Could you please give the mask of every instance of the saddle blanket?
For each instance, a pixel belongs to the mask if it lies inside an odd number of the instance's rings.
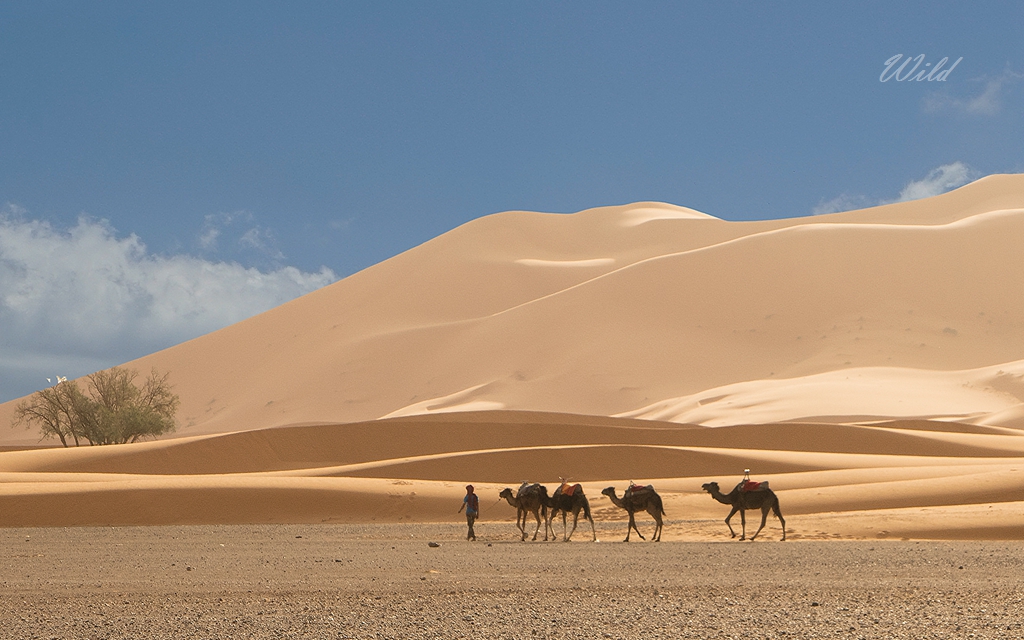
[[[523,483],[519,489],[517,493],[517,497],[522,497],[534,494],[540,493],[542,489],[541,485],[537,483],[532,484]]]

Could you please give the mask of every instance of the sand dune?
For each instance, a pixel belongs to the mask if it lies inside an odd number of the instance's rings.
[[[754,469],[757,478],[770,480],[798,537],[821,538],[815,531],[825,526],[830,536],[863,537],[866,530],[885,531],[884,537],[906,537],[910,526],[917,536],[945,538],[992,537],[994,530],[1018,539],[1003,530],[1010,504],[1024,503],[1024,438],[953,423],[915,422],[908,427],[791,423],[710,428],[661,422],[522,412],[490,411],[406,417],[359,423],[281,427],[119,446],[8,452],[0,455],[0,516],[6,526],[317,522],[456,522],[464,482],[476,484],[487,519],[511,519],[515,512],[496,496],[501,488],[532,480],[556,485],[560,475],[582,483],[598,519],[619,519],[624,514],[599,493],[606,485],[624,489],[630,480],[654,484],[663,495],[670,524],[668,539],[694,539],[693,522],[706,521],[705,532],[728,511],[699,489],[709,479],[731,488],[746,467]],[[879,524],[888,512],[900,512],[905,528]],[[930,508],[927,522],[915,523],[910,509]],[[935,512],[945,509],[952,515],[941,520]],[[971,513],[969,522],[954,514]]]
[[[450,410],[505,409],[607,415],[631,415],[718,425],[831,416],[947,417],[987,424],[1020,425],[1024,404],[1024,281],[1024,256],[1017,246],[1024,220],[1024,176],[993,176],[935,198],[825,216],[741,223],[724,221],[680,207],[655,203],[598,208],[570,215],[511,212],[480,218],[396,257],[255,318],[131,363],[170,371],[183,400],[179,435],[222,432],[304,422],[346,422],[432,411],[435,404]],[[696,417],[664,410],[666,406],[742,383],[750,400],[739,413],[726,403],[705,407]],[[958,381],[983,384],[972,393],[949,394]],[[827,391],[807,393],[808,382],[834,381]],[[852,370],[862,383],[845,386],[838,373]],[[4,443],[27,444],[25,434],[6,432]],[[1007,374],[996,388],[987,377],[1001,369]],[[907,395],[922,400],[910,408],[896,406]],[[0,420],[6,422],[13,405],[0,406]],[[889,393],[870,388],[872,378]]]
[[[0,429],[0,524],[49,524],[443,520],[451,518],[467,481],[494,496],[502,486],[569,476],[583,483],[601,518],[622,516],[598,493],[605,486],[644,479],[665,490],[670,519],[721,518],[723,508],[698,489],[709,478],[730,487],[746,467],[771,480],[793,513],[862,537],[887,512],[906,530],[933,537],[1010,536],[1003,521],[1024,496],[1016,489],[1024,460],[1024,252],[1024,175],[992,176],[935,198],[825,216],[733,223],[687,208],[648,202],[589,210],[570,215],[512,212],[483,217],[351,277],[247,321],[127,364],[169,372],[182,401],[179,430],[170,438],[131,446],[14,451],[37,442],[30,432]],[[0,404],[0,424],[9,423],[15,403]],[[509,506],[492,505],[495,517],[513,517]]]

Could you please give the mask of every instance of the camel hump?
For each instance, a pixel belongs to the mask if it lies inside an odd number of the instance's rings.
[[[563,483],[559,488],[560,493],[566,496],[572,497],[576,491],[582,489],[581,485],[577,484],[571,485]]]
[[[637,485],[633,484],[635,485],[630,485],[627,491],[632,493],[636,493],[646,491],[653,491],[653,485]]]
[[[742,492],[769,491],[769,485],[768,481],[763,481],[759,482],[748,480],[743,480],[738,487]]]
[[[541,493],[543,487],[539,483],[529,484],[524,482],[521,486],[517,494],[517,497],[527,496]]]

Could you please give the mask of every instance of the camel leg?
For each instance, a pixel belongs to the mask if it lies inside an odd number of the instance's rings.
[[[741,534],[740,539],[741,541],[746,540],[745,531],[745,509],[740,509],[741,521]]]
[[[533,511],[536,521],[536,525],[535,532],[533,535],[532,541],[536,541],[541,525],[541,519],[539,511]]]
[[[576,531],[578,521],[579,513],[578,509],[573,513],[574,517],[574,524],[572,529],[564,539],[565,542],[568,542],[571,538],[572,534]]]
[[[733,507],[732,511],[728,515],[725,520],[725,521],[730,531],[731,537],[733,538],[737,537],[731,525],[730,521],[731,519],[739,509],[737,507]]]
[[[754,540],[764,527],[771,507],[767,503],[762,506],[762,520],[760,526],[750,539],[752,541]]]
[[[557,541],[557,536],[554,530],[554,518],[560,511],[563,519],[563,536],[564,538],[565,526],[565,512],[555,508],[553,508],[551,512],[551,516],[550,521],[552,522],[551,531],[551,541]]]
[[[652,541],[660,541],[661,533],[663,526],[663,521],[660,513],[656,507],[653,512],[649,511],[655,521],[656,525],[654,534],[652,537]]]
[[[592,541],[597,542],[596,531],[593,519],[591,513],[589,502],[584,498],[582,505],[581,505],[585,519],[589,521],[591,525],[592,531]]]
[[[637,527],[635,521],[635,515],[631,510],[629,513],[629,525],[633,531],[635,531],[642,540],[646,540],[642,534]],[[629,541],[630,530],[628,528],[626,541]]]
[[[772,508],[776,516],[780,521],[782,528],[782,536],[781,540],[784,541],[786,540],[786,534],[785,521],[781,513],[779,505],[777,499],[772,506]]]

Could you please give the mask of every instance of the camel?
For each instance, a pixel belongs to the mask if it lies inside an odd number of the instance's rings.
[[[782,541],[786,541],[785,521],[781,513],[777,496],[771,489],[767,488],[750,491],[741,491],[740,484],[728,494],[723,494],[720,490],[717,482],[710,482],[702,485],[702,489],[706,491],[717,501],[733,507],[725,521],[734,539],[736,535],[729,521],[738,510],[741,515],[741,533],[740,540],[745,540],[745,509],[760,509],[762,513],[761,525],[749,541],[753,541],[765,526],[769,511],[773,511],[782,526]]]
[[[546,488],[542,485],[536,484],[530,485],[524,481],[514,497],[511,488],[504,488],[498,496],[505,499],[509,504],[517,509],[517,525],[522,535],[521,540],[526,540],[526,513],[533,513],[537,524],[532,540],[536,540],[542,520],[542,514],[547,524],[547,503],[549,499]],[[547,527],[545,527],[545,540],[547,540]]]
[[[634,514],[639,511],[647,511],[654,519],[656,523],[655,531],[652,537],[652,541],[660,541],[663,524],[662,518],[665,514],[661,497],[657,494],[652,486],[639,487],[631,484],[624,493],[621,499],[617,497],[614,486],[603,489],[602,494],[608,496],[615,505],[627,511],[629,518],[629,524],[627,528],[627,535],[624,541],[628,543],[631,531],[635,530],[642,540],[645,539],[636,526]]]
[[[561,484],[549,501],[548,505],[549,509],[547,523],[548,528],[552,520],[559,511],[562,513],[563,523],[563,541],[568,542],[577,527],[579,512],[583,511],[584,518],[590,522],[592,529],[593,541],[597,540],[595,527],[591,512],[589,503],[580,484],[571,485],[563,478]],[[568,512],[573,513],[574,519],[573,529],[566,535],[567,525],[566,521]],[[552,539],[556,538],[551,528]]]

